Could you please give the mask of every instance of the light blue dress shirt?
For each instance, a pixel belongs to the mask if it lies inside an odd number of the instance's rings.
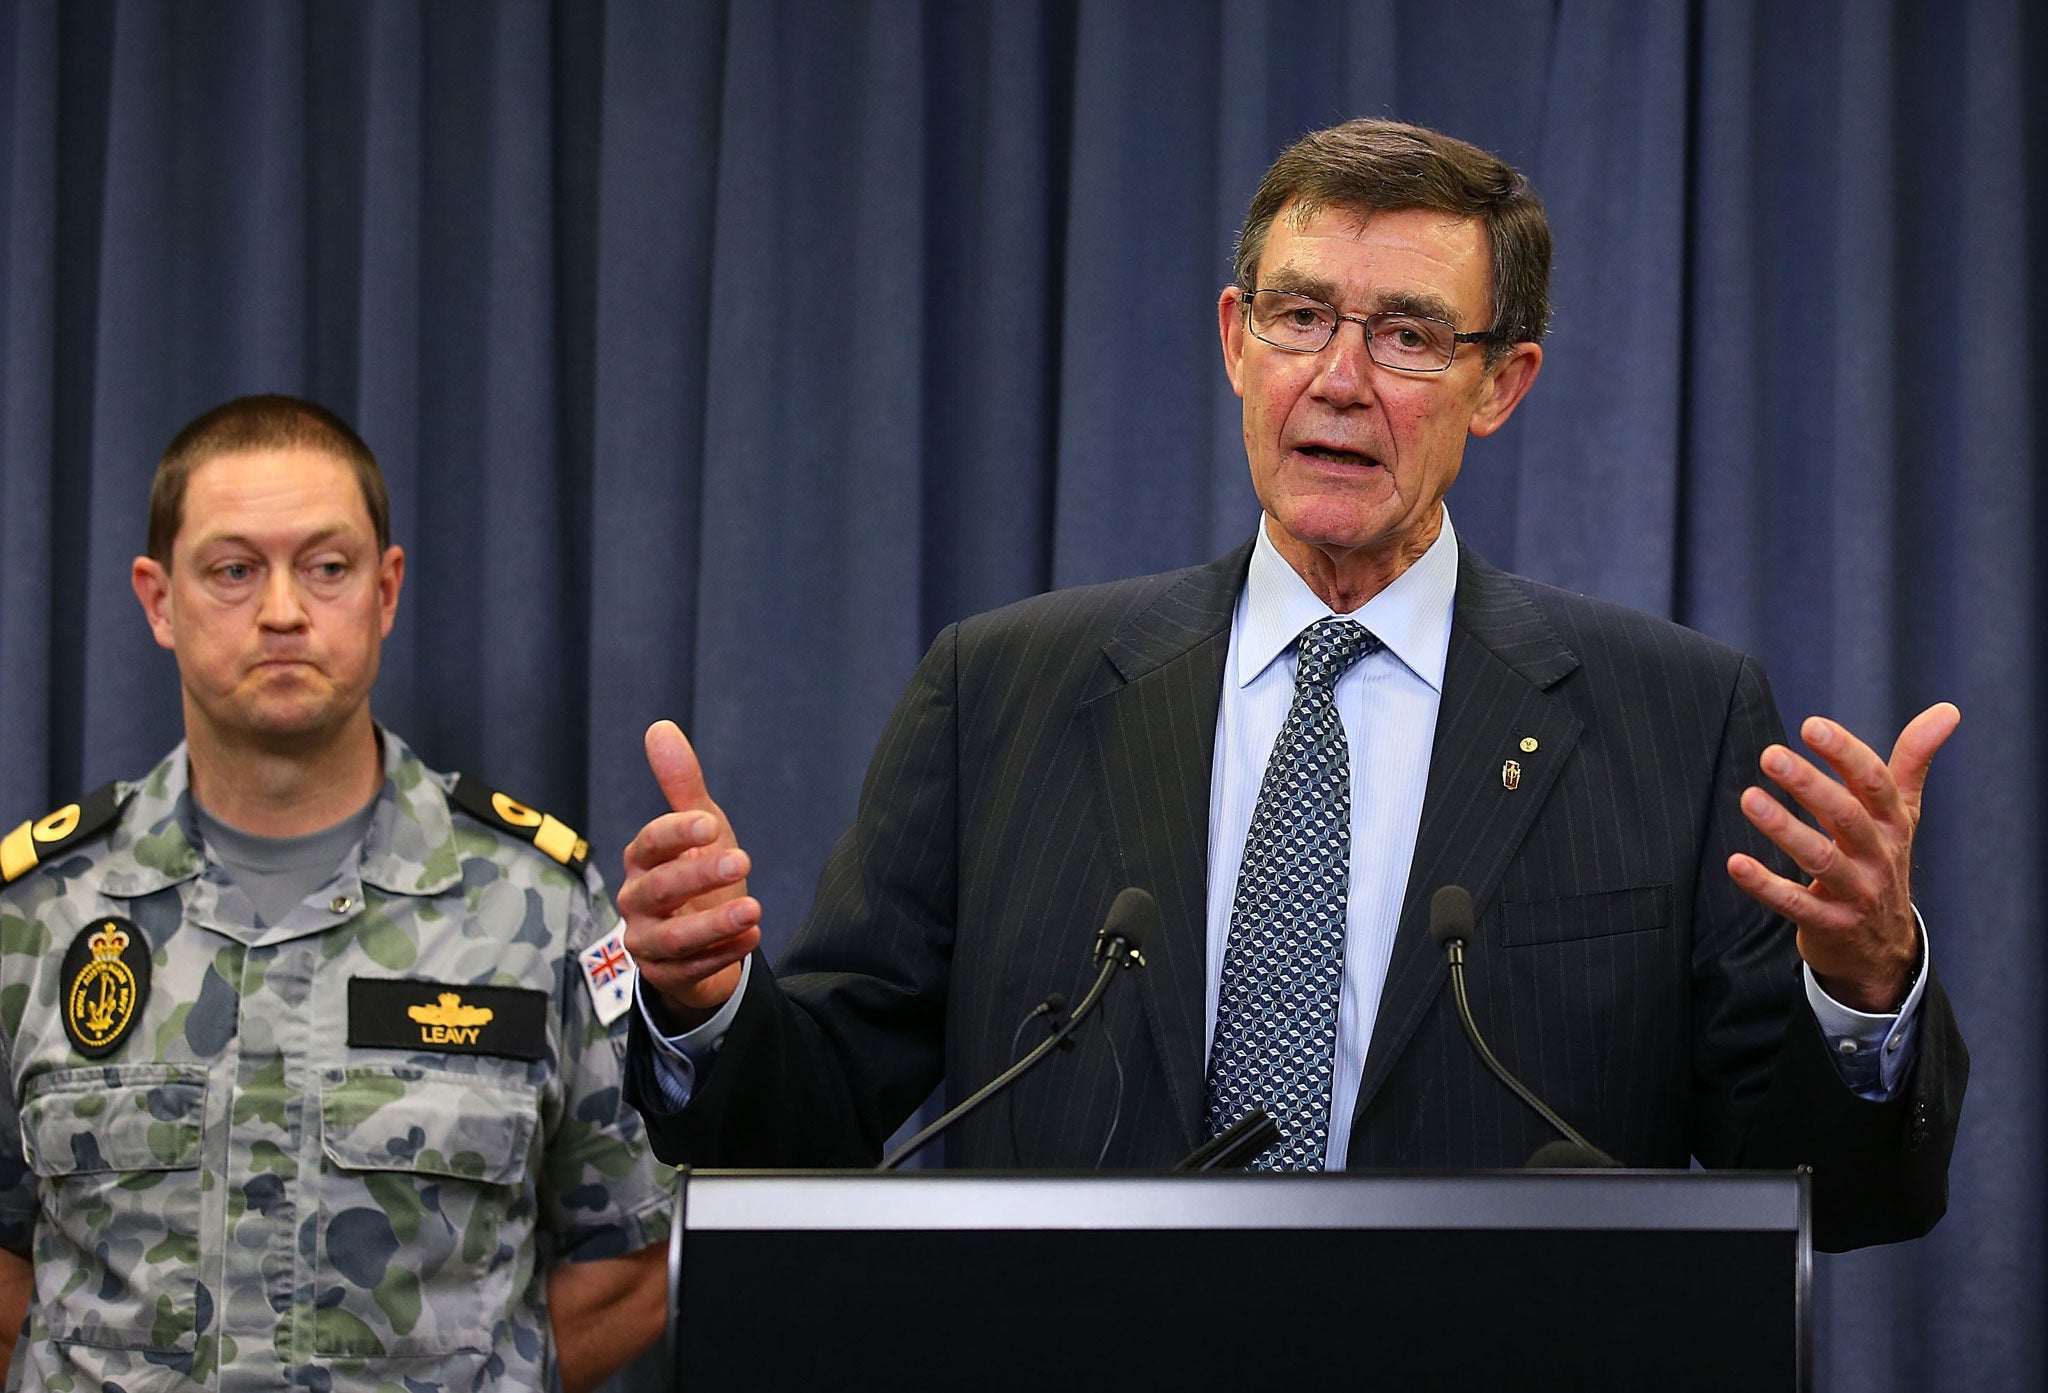
[[[1337,683],[1334,698],[1350,751],[1352,795],[1351,867],[1327,1168],[1345,1166],[1352,1115],[1392,948],[1419,826],[1448,649],[1458,562],[1455,534],[1446,508],[1440,535],[1421,559],[1349,617],[1370,627],[1384,647],[1353,665]],[[1246,583],[1234,611],[1218,719],[1211,781],[1207,913],[1206,1039],[1213,1041],[1222,962],[1239,867],[1265,764],[1293,697],[1296,635],[1332,612],[1274,548],[1262,519]],[[1806,995],[1846,1084],[1867,1099],[1889,1098],[1915,1057],[1918,1005],[1926,976],[1924,967],[1899,1015],[1866,1015],[1834,1002],[1805,970]],[[697,1071],[708,1066],[738,1010],[752,968],[750,959],[738,991],[715,1016],[691,1032],[668,1037],[640,1001],[656,1049],[652,1081],[671,1112],[688,1105]]]

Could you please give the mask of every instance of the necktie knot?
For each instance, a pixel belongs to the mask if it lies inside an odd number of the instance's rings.
[[[1297,688],[1312,687],[1327,695],[1331,693],[1340,677],[1353,663],[1382,646],[1378,638],[1361,624],[1332,616],[1319,620],[1301,633],[1298,640]]]

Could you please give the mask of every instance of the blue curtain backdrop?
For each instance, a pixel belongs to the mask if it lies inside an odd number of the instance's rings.
[[[1790,719],[1823,710],[1884,741],[1927,701],[1956,699],[1966,723],[1935,769],[1917,888],[1976,1060],[1947,1221],[1926,1241],[1819,1262],[1821,1388],[1845,1390],[2044,1387],[2044,787],[2045,429],[2048,13],[2021,0],[1541,0],[1228,3],[1224,0],[651,0],[647,3],[185,3],[0,0],[0,821],[9,824],[151,762],[179,736],[175,680],[127,591],[153,460],[177,425],[223,397],[265,389],[310,394],[353,418],[385,462],[412,571],[375,706],[434,763],[475,772],[588,828],[606,866],[657,803],[639,733],[661,715],[684,722],[758,865],[772,942],[789,930],[852,803],[870,744],[923,645],[948,620],[1049,587],[1196,562],[1248,536],[1255,514],[1213,322],[1232,231],[1264,164],[1301,130],[1365,112],[1427,122],[1497,151],[1533,175],[1555,220],[1557,323],[1540,385],[1504,435],[1474,446],[1451,503],[1460,529],[1498,564],[1675,617],[1762,656]]]

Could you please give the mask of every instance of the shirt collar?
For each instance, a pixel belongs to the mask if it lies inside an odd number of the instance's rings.
[[[1439,536],[1418,560],[1360,608],[1343,617],[1363,623],[1398,660],[1440,695],[1446,663],[1458,559],[1456,538],[1446,506]],[[1334,613],[1289,564],[1273,545],[1262,517],[1238,617],[1236,680],[1240,688],[1249,685],[1311,624]]]

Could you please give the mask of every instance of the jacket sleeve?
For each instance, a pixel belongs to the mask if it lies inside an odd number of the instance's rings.
[[[1724,869],[1729,854],[1744,850],[1787,877],[1800,872],[1749,825],[1738,808],[1742,789],[1757,780],[1762,748],[1785,737],[1767,682],[1754,662],[1745,661],[1734,692],[1719,758],[1699,877],[1698,936],[1695,945],[1695,1073],[1699,1092],[1697,1153],[1706,1164],[1765,1169],[1811,1168],[1815,1243],[1828,1252],[1907,1239],[1926,1233],[1947,1209],[1947,1172],[1968,1072],[1968,1059],[1947,994],[1932,976],[1922,997],[1917,1063],[1893,1098],[1879,1103],[1860,1098],[1842,1080],[1798,980],[1799,964],[1791,928],[1736,887]],[[1768,1020],[1770,1049],[1760,1056],[1751,1048]]]

